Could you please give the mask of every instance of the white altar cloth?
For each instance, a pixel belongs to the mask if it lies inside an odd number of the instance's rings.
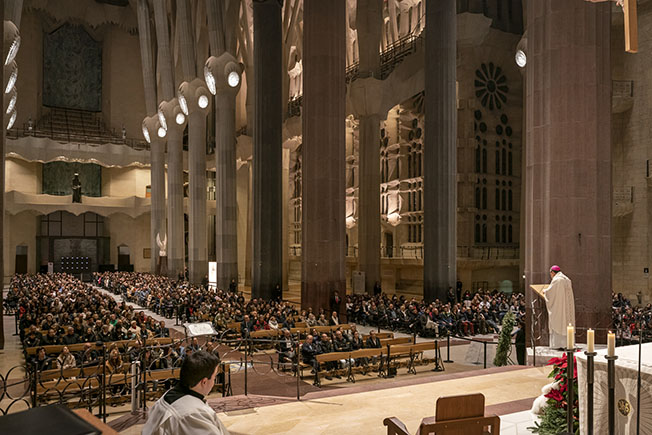
[[[638,345],[616,347],[617,357],[615,371],[615,418],[616,434],[628,435],[636,433],[637,395]],[[594,434],[608,434],[608,390],[606,349],[598,350],[594,362]],[[641,410],[640,433],[652,435],[652,342],[642,345],[641,368]],[[587,434],[587,356],[582,352],[575,353],[578,366],[578,382],[580,414],[580,434]]]

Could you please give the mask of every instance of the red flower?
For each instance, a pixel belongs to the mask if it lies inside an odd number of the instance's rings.
[[[556,400],[554,401],[560,402],[564,400],[563,396],[559,390],[552,389],[549,393],[545,395],[546,398]]]

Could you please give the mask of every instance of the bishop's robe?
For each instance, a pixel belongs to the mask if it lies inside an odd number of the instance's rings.
[[[550,338],[550,348],[565,348],[567,343],[566,338],[568,324],[575,326],[575,312],[574,297],[571,280],[561,272],[557,272],[553,278],[549,286],[543,290],[549,316],[548,323]]]

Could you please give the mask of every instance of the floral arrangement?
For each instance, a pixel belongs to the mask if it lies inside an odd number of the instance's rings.
[[[504,315],[495,357],[494,360],[494,366],[507,366],[509,354],[511,350],[511,337],[513,329],[515,325],[515,315],[510,311]]]
[[[572,385],[569,387],[566,376],[567,368],[567,357],[565,353],[561,358],[551,358],[547,365],[552,365],[553,368],[548,377],[555,379],[552,383],[547,385],[542,388],[542,396],[535,400],[532,410],[533,413],[540,415],[540,421],[535,423],[535,427],[528,428],[534,433],[545,435],[554,435],[565,431],[567,423],[568,395],[569,388],[573,388],[574,401],[571,405],[573,410],[574,419],[573,432],[579,433],[579,408],[577,400],[578,395],[577,372],[577,366],[575,357],[574,357]]]

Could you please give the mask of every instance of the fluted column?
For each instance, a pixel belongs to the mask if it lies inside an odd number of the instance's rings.
[[[560,0],[542,0],[528,3],[527,115],[526,196],[525,276],[527,285],[549,282],[549,267],[557,263],[572,280],[575,298],[576,321],[578,327],[606,328],[611,326],[611,145],[611,75],[610,54],[611,4]]]
[[[208,271],[207,240],[207,219],[206,166],[206,114],[200,110],[189,113],[188,120],[188,141],[189,145],[188,156],[189,182],[189,213],[190,221],[188,239],[188,261],[189,281],[193,283],[200,283]]]
[[[282,70],[281,61],[282,51],[281,0],[255,0],[253,4],[254,16],[254,61],[255,91],[255,114],[253,158],[253,270],[252,297],[270,298],[274,287],[281,284],[282,276],[282,240],[281,236],[282,214],[282,187],[281,183],[282,163],[282,100],[281,96],[282,82]]]
[[[381,281],[380,255],[380,235],[381,231],[380,216],[380,120],[386,118],[386,113],[381,113],[383,88],[380,79],[380,57],[379,50],[383,26],[382,13],[383,0],[358,0],[356,23],[358,31],[360,62],[360,78],[351,85],[350,92],[355,116],[359,119],[359,165],[360,169],[358,207],[358,258],[359,270],[365,273],[365,287],[368,294],[372,294],[375,283]]]
[[[216,167],[216,254],[218,287],[224,289],[228,288],[230,281],[238,278],[237,255],[237,212],[236,189],[236,148],[235,125],[235,92],[223,92],[216,95],[216,147],[215,151]]]
[[[151,206],[150,241],[151,254],[150,271],[154,274],[158,262],[159,252],[156,238],[159,233],[162,240],[165,236],[166,231],[165,224],[165,179],[164,171],[165,159],[163,150],[164,144],[157,135],[156,127],[149,132],[151,140],[150,145],[151,177],[150,181],[151,187]],[[139,0],[137,6],[141,59],[147,116],[154,116],[157,111],[156,84],[154,76],[154,68],[152,48],[152,37],[149,7],[146,0]]]
[[[375,283],[381,281],[380,258],[380,235],[381,231],[380,216],[380,114],[372,112],[359,116],[359,179],[358,202],[359,209],[358,222],[358,249],[359,269],[365,273],[365,288],[368,294],[372,294]]]
[[[183,174],[183,153],[182,146],[184,121],[181,125],[178,124],[173,111],[166,113],[168,123],[167,146],[167,264],[168,277],[175,278],[184,271],[185,259],[183,190],[184,179]],[[158,52],[158,66],[157,70],[160,76],[160,82],[163,100],[169,104],[168,109],[176,108],[178,104],[175,95],[175,85],[170,48],[170,38],[168,28],[168,14],[165,2],[153,2]]]
[[[425,134],[423,171],[424,175],[424,300],[433,301],[436,297],[444,301],[449,286],[455,288],[456,278],[456,217],[457,197],[456,174],[457,119],[456,104],[456,0],[426,1],[425,87]]]
[[[188,0],[177,0],[177,31],[179,35],[180,56],[184,80],[179,90],[181,94],[183,86],[187,90],[186,101],[189,110],[188,122],[189,202],[188,266],[189,280],[194,283],[200,283],[208,271],[207,245],[206,168],[206,111],[198,109],[196,89],[204,82],[195,78],[197,75],[195,59],[195,52],[190,5]]]
[[[311,307],[315,310],[328,307],[332,293],[337,290],[343,296],[345,289],[345,121],[345,62],[346,56],[345,37],[345,0],[336,0],[325,2],[318,0],[304,0],[304,46],[303,61],[304,69],[303,114],[302,189],[302,308]]]

